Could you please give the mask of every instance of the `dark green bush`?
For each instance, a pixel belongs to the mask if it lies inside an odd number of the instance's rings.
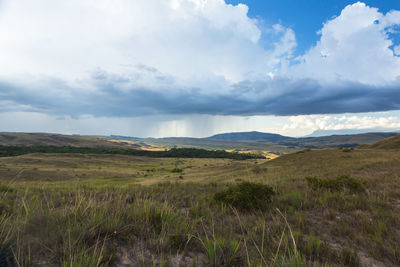
[[[13,189],[6,185],[0,183],[0,193],[3,192],[12,192],[13,190]]]
[[[179,168],[175,168],[170,171],[173,173],[182,173],[183,171],[183,169]]]
[[[354,150],[353,148],[344,148],[343,147],[342,152],[350,152]]]
[[[307,182],[310,187],[315,190],[320,190],[322,189],[332,191],[342,191],[346,189],[352,192],[360,192],[364,190],[364,187],[362,183],[358,180],[351,177],[347,175],[341,175],[337,177],[332,179],[328,178],[306,177]]]
[[[259,183],[241,182],[241,183],[234,185],[229,186],[225,191],[217,192],[214,196],[215,201],[224,203],[238,209],[242,211],[265,210],[269,207],[269,205],[272,201],[275,194],[274,190],[270,186]]]

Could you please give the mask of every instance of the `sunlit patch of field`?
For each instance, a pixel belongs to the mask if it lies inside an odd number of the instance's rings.
[[[130,140],[118,140],[110,139],[112,140],[108,140],[108,141],[120,144],[138,145],[137,149],[145,150],[150,151],[163,151],[167,148],[165,147],[158,146],[151,144],[145,144],[144,146],[143,142],[134,141]]]
[[[144,145],[140,146],[140,149],[150,151],[163,151],[167,149],[164,147],[160,147],[152,145],[150,145],[142,146]]]
[[[233,152],[245,154],[254,154],[261,155],[265,157],[267,158],[265,159],[274,159],[278,157],[279,157],[279,155],[273,152],[269,151],[249,150],[251,149],[230,149],[225,151],[229,152]]]
[[[120,140],[110,139],[107,141],[121,144],[135,144],[138,143],[130,140]]]

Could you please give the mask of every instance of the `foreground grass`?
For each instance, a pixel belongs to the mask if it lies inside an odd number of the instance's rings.
[[[213,193],[225,187],[213,184],[200,186],[191,184],[161,184],[149,187],[113,188],[102,189],[76,185],[68,187],[3,188],[1,227],[2,256],[8,255],[10,263],[14,257],[20,266],[40,265],[81,266],[93,266],[119,264],[123,263],[147,266],[153,264],[165,266],[187,265],[214,266],[277,265],[286,265],[292,262],[296,265],[306,265],[307,261],[326,262],[341,264],[357,263],[357,256],[350,250],[335,250],[319,241],[305,226],[301,213],[285,210],[285,197],[276,203],[283,212],[273,209],[266,212],[240,213],[226,206],[217,205],[211,200]],[[287,218],[294,221],[290,223],[286,222]],[[313,238],[311,243],[305,240]]]
[[[2,159],[0,167],[4,176],[8,173],[17,173],[29,166],[31,178],[21,172],[10,179],[2,178],[0,190],[0,265],[4,262],[18,266],[224,266],[344,266],[372,265],[400,266],[400,190],[397,186],[400,180],[399,152],[359,151],[343,152],[339,150],[322,150],[288,155],[266,163],[198,160],[187,161],[176,164],[176,160],[136,159],[135,163],[128,157],[107,158],[103,156],[80,159],[82,166],[74,166],[71,171],[91,173],[106,162],[114,162],[116,171],[155,167],[162,163],[163,167],[150,172],[148,177],[159,182],[151,185],[141,185],[146,177],[105,182],[104,177],[82,176],[77,179],[67,176],[55,177],[53,182],[50,175],[44,179],[37,175],[54,168],[71,168],[68,156],[61,157],[36,155]],[[238,179],[260,181],[271,186],[276,193],[266,210],[240,211],[213,200],[216,192],[226,191],[228,183],[237,183]],[[340,175],[349,175],[363,184],[363,191],[315,189],[308,185],[305,177],[334,178]],[[176,177],[168,182],[160,182],[167,172]],[[183,169],[183,179],[171,171],[175,168]],[[204,173],[211,177],[214,172],[214,182],[203,178]]]

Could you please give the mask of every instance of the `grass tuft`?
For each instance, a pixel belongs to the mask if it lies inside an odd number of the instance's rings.
[[[353,193],[356,192],[360,192],[364,191],[364,187],[362,183],[358,180],[351,177],[347,175],[340,175],[333,179],[329,178],[306,177],[307,182],[310,187],[314,190],[328,190],[333,192],[336,191],[342,191],[346,189]]]

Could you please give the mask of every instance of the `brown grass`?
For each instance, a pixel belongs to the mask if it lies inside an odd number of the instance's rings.
[[[261,266],[318,266],[325,264],[332,266],[366,266],[374,264],[378,266],[398,266],[400,262],[400,199],[400,151],[389,150],[356,149],[346,153],[338,149],[309,150],[283,156],[271,161],[261,160],[236,161],[224,159],[163,159],[114,155],[64,155],[39,154],[5,158],[0,158],[0,245],[11,252],[21,266],[33,266],[45,261],[48,265],[79,266],[117,265],[124,262],[139,266],[210,266]],[[227,189],[227,183],[236,183],[242,181],[260,182],[272,186],[276,194],[269,210],[241,213],[226,205],[213,202],[213,194]],[[307,186],[306,177],[334,178],[340,175],[347,175],[361,182],[365,189],[361,192],[320,190]],[[180,168],[183,172],[173,172],[173,168]]]

